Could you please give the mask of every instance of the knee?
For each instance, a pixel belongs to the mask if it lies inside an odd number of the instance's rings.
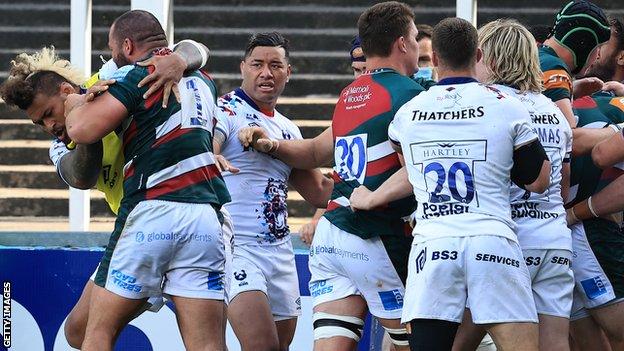
[[[64,334],[67,341],[69,345],[73,348],[77,349],[81,349],[81,346],[84,339],[85,329],[86,326],[81,323],[77,321],[70,315],[67,319],[64,328]]]

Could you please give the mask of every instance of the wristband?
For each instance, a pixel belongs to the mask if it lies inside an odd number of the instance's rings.
[[[574,206],[572,208],[574,214],[578,219],[582,221],[583,220],[589,219],[593,217],[593,215],[590,210],[588,204],[588,200],[585,200],[579,203],[578,203]]]
[[[587,201],[588,207],[591,214],[595,217],[599,217],[593,207],[592,202],[592,197],[590,196]]]
[[[200,67],[201,68],[205,66],[208,60],[208,54],[197,42],[193,40],[186,39],[181,41],[175,46],[185,42],[190,44],[194,46],[199,52],[201,56],[202,59]]]

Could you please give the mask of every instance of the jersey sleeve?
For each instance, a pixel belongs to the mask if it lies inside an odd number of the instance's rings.
[[[115,84],[109,85],[108,92],[125,106],[129,114],[132,114],[137,111],[144,101],[148,103],[151,98],[157,98],[157,94],[152,95],[148,100],[144,100],[142,96],[146,90],[146,86],[139,88],[138,84],[145,76],[146,69],[142,67],[136,67],[132,65],[128,65],[121,68],[114,72],[111,78],[116,80]]]
[[[571,99],[572,89],[572,79],[568,72],[564,69],[558,68],[556,69],[548,70],[543,73],[543,80],[544,90],[543,94],[549,98],[554,102],[564,99]]]
[[[69,153],[70,151],[64,143],[58,139],[54,139],[51,144],[49,151],[49,155],[50,159],[55,167],[55,169],[60,178],[67,184],[67,182],[63,178],[59,169],[60,165],[61,158]]]
[[[511,122],[512,130],[513,132],[514,148],[528,143],[538,138],[532,124],[529,112],[519,101],[515,102],[508,107],[508,111],[512,113],[514,117]]]
[[[390,141],[398,146],[401,146],[401,135],[400,131],[402,130],[401,124],[402,118],[401,116],[405,113],[406,109],[403,107],[398,110],[393,119],[390,123],[388,130],[388,138]]]
[[[232,125],[231,127],[232,118],[228,112],[227,108],[224,106],[223,102],[220,97],[217,101],[217,105],[215,109],[216,124],[215,125],[215,133],[221,133],[224,137],[224,141],[228,140],[231,133]]]

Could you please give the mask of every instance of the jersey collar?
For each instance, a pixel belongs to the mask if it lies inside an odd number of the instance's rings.
[[[275,110],[271,111],[262,110],[240,87],[234,90],[234,94],[238,97],[242,99],[250,105],[251,107],[267,116],[272,117],[274,116],[274,111]]]
[[[479,82],[475,79],[471,77],[447,77],[449,78],[440,79],[442,80],[438,81],[437,85],[453,85],[460,84],[473,83],[477,83]]]

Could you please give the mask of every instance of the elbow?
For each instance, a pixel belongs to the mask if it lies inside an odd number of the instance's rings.
[[[81,124],[67,125],[67,131],[69,138],[73,141],[78,144],[92,144],[100,140],[95,136],[91,133],[89,131],[87,127]]]
[[[550,175],[551,165],[549,161],[545,161],[542,165],[541,171],[536,180],[532,183],[525,186],[526,189],[534,193],[541,193],[545,192],[548,188],[550,184]]]
[[[333,180],[323,177],[322,181],[318,184],[313,194],[316,194],[310,199],[310,203],[314,206],[318,208],[326,208],[328,202],[331,196],[333,188]]]
[[[605,152],[601,146],[602,145],[598,145],[592,150],[591,154],[593,162],[596,166],[602,169],[604,169],[612,165],[611,164],[611,163]]]
[[[72,187],[81,190],[87,190],[91,189],[96,185],[97,179],[96,177],[95,179],[91,180],[77,180],[73,182],[74,183],[69,185]]]

